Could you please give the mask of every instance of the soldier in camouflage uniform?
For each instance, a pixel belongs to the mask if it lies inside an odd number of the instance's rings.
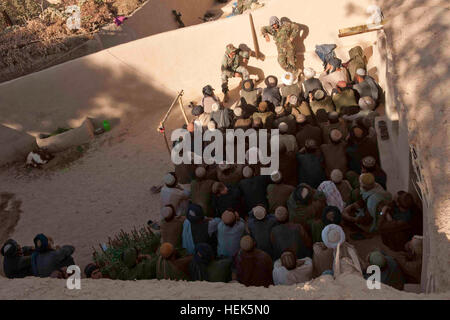
[[[241,77],[245,80],[249,79],[249,72],[245,66],[240,64],[243,62],[247,63],[250,55],[251,54],[247,51],[242,50],[235,47],[231,44],[226,45],[226,52],[223,58],[221,67],[222,75],[221,73],[222,85],[222,91],[224,94],[224,102],[228,102],[228,78],[233,77]]]
[[[269,34],[272,35],[275,42],[277,46],[278,54],[278,61],[281,67],[286,71],[296,74],[297,72],[295,50],[293,42],[296,36],[299,34],[300,30],[299,26],[293,23],[286,21],[281,26],[279,19],[273,15],[270,19],[270,25],[268,26],[262,27],[261,31],[267,42],[270,42]]]

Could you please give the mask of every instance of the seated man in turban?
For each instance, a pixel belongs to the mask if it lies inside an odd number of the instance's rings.
[[[380,212],[382,212],[382,208],[391,201],[392,197],[390,193],[386,192],[380,185],[375,182],[373,175],[369,173],[366,173],[361,175],[359,179],[360,185],[360,200],[345,208],[342,215],[344,220],[349,224],[357,227],[363,230],[363,231],[371,233],[377,231],[380,225]]]
[[[320,184],[322,182],[326,180],[326,176],[324,168],[323,157],[315,140],[307,139],[305,145],[306,153],[297,153],[298,178],[298,182],[307,184],[316,189]]]
[[[331,57],[333,58],[329,59],[325,68],[324,72],[320,75],[319,79],[322,83],[324,88],[328,95],[330,95],[332,91],[340,81],[348,83],[349,79],[348,73],[346,69],[342,67],[342,61],[335,57]]]
[[[282,253],[286,250],[292,250],[298,258],[303,258],[311,255],[312,253],[311,249],[312,245],[311,239],[304,227],[300,224],[289,221],[289,214],[286,207],[278,207],[275,211],[275,216],[278,224],[273,227],[270,236],[272,247],[274,260],[279,259]]]
[[[191,254],[182,258],[179,258],[178,254],[172,244],[168,243],[162,243],[160,248],[158,257],[156,263],[156,278],[159,280],[163,279],[170,280],[190,280],[189,266],[193,257]]]
[[[243,109],[243,115],[246,119],[252,114],[257,111],[257,107],[261,101],[262,89],[260,88],[255,88],[253,80],[249,79],[243,82],[242,87],[240,91],[240,96],[241,98],[237,105]]]
[[[273,285],[272,274],[272,259],[267,253],[259,249],[255,248],[255,240],[250,236],[246,235],[240,239],[240,249],[234,260],[236,271],[236,276],[238,281],[246,286],[262,286],[266,287]]]
[[[322,192],[311,188],[308,184],[301,183],[291,195],[288,200],[287,205],[289,212],[290,220],[295,223],[299,223],[308,231],[312,238],[313,243],[321,241],[320,238],[320,233],[323,227],[321,219],[323,210],[326,206],[326,197]]]
[[[260,249],[267,253],[271,256],[273,256],[272,247],[270,239],[270,234],[272,229],[277,223],[275,216],[272,214],[267,214],[266,207],[260,206],[255,206],[249,214],[248,225],[248,229],[250,232],[250,234],[256,243],[256,248]]]
[[[250,166],[246,166],[243,170],[244,179],[241,180],[238,185],[243,197],[245,205],[245,212],[248,213],[253,208],[257,205],[262,204],[266,208],[268,207],[266,189],[270,182],[270,176],[262,175],[254,175],[254,171]]]
[[[251,117],[253,119],[260,118],[262,122],[263,128],[268,129],[272,129],[274,118],[275,116],[273,112],[269,110],[269,106],[267,101],[263,101],[258,105],[258,109],[257,112],[253,113]]]
[[[304,97],[302,98],[307,99],[309,98],[311,93],[313,93],[317,90],[323,90],[322,82],[317,78],[315,78],[316,72],[311,68],[306,68],[305,67],[304,72],[305,79],[302,84],[303,93]]]
[[[215,103],[219,103],[220,101],[218,97],[214,94],[214,90],[211,85],[206,85],[202,90],[203,96],[202,100],[201,105],[204,109],[204,113],[209,114],[212,112],[212,105]]]
[[[391,286],[399,290],[403,290],[405,282],[405,278],[398,264],[394,259],[388,255],[380,251],[373,251],[367,256],[368,264],[370,265],[374,265],[379,267],[381,272],[381,283]]]
[[[289,285],[303,283],[308,281],[312,279],[313,267],[313,262],[311,258],[307,257],[301,259],[297,259],[295,253],[289,250],[284,251],[279,259],[274,262],[273,276],[273,280],[275,285]]]
[[[375,102],[375,106],[377,106],[379,99],[379,93],[380,89],[378,85],[373,78],[368,75],[365,69],[360,68],[356,70],[355,80],[356,84],[352,88],[357,91],[360,97],[365,97],[370,96]]]
[[[267,212],[274,213],[276,208],[280,206],[286,206],[291,193],[295,190],[295,186],[285,183],[284,182],[284,176],[279,172],[275,172],[270,176],[272,183],[267,186],[267,196],[269,208]]]
[[[423,259],[422,255],[423,249],[423,237],[421,236],[415,235],[410,241],[405,244],[405,251],[393,252],[392,255],[399,265],[400,268],[405,276],[407,283],[415,283],[417,284],[421,282],[422,261]]]
[[[365,156],[361,161],[361,172],[364,173],[371,173],[375,176],[375,181],[379,184],[386,190],[387,188],[387,176],[383,169],[378,165],[376,160],[374,157],[370,156]]]
[[[282,97],[282,101],[281,105],[285,104],[289,96],[294,96],[298,98],[302,97],[302,90],[295,78],[295,77],[291,72],[287,72],[283,75],[282,80],[283,84],[280,88],[280,92]]]
[[[316,141],[316,145],[319,146],[322,144],[322,133],[320,128],[312,124],[308,123],[306,115],[301,114],[296,117],[297,125],[297,131],[296,135],[297,143],[298,147],[300,150],[305,147],[306,140],[311,139]]]
[[[234,212],[230,209],[223,212],[221,219],[215,218],[212,222],[210,228],[211,233],[218,231],[217,232],[217,239],[218,243],[217,250],[217,256],[221,258],[224,257],[232,257],[238,252],[239,248],[239,242],[245,231],[245,223],[243,219],[239,215],[237,212]]]
[[[161,219],[160,224],[161,242],[168,242],[172,244],[175,248],[181,248],[182,242],[182,237],[183,225],[185,218],[184,216],[176,216],[175,211],[172,205],[167,205],[162,208],[161,212],[163,219]]]
[[[212,194],[213,192],[212,201],[212,205],[214,209],[214,218],[221,218],[222,214],[227,210],[231,208],[235,211],[242,213],[244,213],[242,198],[242,193],[238,187],[227,186],[221,182],[215,182],[212,187]]]
[[[343,136],[345,140],[348,135],[348,130],[346,122],[341,118],[339,117],[339,113],[334,111],[328,114],[328,122],[321,123],[320,125],[322,132],[323,143],[325,144],[330,143],[330,137],[329,135],[331,130],[335,129],[339,129]]]
[[[58,247],[54,248],[52,239],[47,237],[43,234],[39,234],[34,238],[35,250],[31,257],[31,263],[33,275],[39,277],[49,277],[52,273],[52,272],[68,266],[75,265],[72,255],[75,250],[74,246],[65,245],[60,248]]]
[[[212,228],[213,221],[209,218],[205,218],[202,208],[198,204],[190,203],[186,217],[183,224],[182,241],[182,245],[185,250],[190,254],[195,254],[195,246],[199,243],[206,243],[210,245],[214,250],[217,245],[215,236],[213,236],[214,230],[213,232]]]
[[[242,175],[242,171],[244,166],[243,164],[219,164],[218,166],[217,175],[218,181],[228,186],[236,186],[243,177]]]
[[[411,223],[414,213],[414,201],[413,197],[410,193],[403,191],[398,191],[393,200],[381,209],[383,214],[380,218],[379,232],[380,231],[383,243],[391,249],[395,251],[399,251],[403,249],[406,243],[411,239],[413,232]]]
[[[167,205],[172,205],[176,212],[176,216],[185,215],[189,201],[190,192],[178,185],[178,180],[176,175],[173,171],[165,175],[164,180],[164,185],[161,190],[160,197],[161,205],[161,209]]]
[[[205,113],[204,110],[205,109],[201,106],[200,105],[193,107],[191,112],[194,117],[194,121],[195,125],[197,125],[203,128],[205,128],[207,127],[210,120],[211,120],[211,116],[209,113]]]
[[[197,167],[195,170],[195,179],[191,183],[191,200],[192,202],[201,206],[205,215],[208,217],[212,217],[214,212],[212,205],[212,186],[215,181],[211,179],[208,179],[207,174],[207,170],[203,167]]]
[[[348,170],[347,166],[346,149],[346,143],[343,136],[342,132],[338,129],[332,129],[330,132],[330,143],[326,144],[322,144],[320,147],[321,152],[324,158],[326,176],[330,178],[331,172],[335,169],[339,169],[344,175]]]
[[[115,279],[124,280],[135,280],[152,279],[156,278],[156,268],[157,256],[143,255],[138,253],[137,249],[133,247],[125,249],[122,253],[121,260],[125,267],[115,271],[111,278]],[[90,277],[101,278],[106,278],[104,275],[100,276],[96,270],[91,271],[90,269],[84,270],[90,272],[91,272]]]
[[[12,239],[8,239],[4,244],[1,249],[1,253],[4,258],[3,261],[3,270],[7,278],[13,279],[14,278],[23,278],[32,275],[31,263],[31,259],[30,255],[34,249],[31,247],[21,247],[16,241]]]
[[[326,111],[328,113],[335,111],[335,108],[332,100],[330,96],[326,95],[324,91],[319,89],[314,92],[314,94],[310,92],[310,98],[309,96],[311,110],[312,110],[315,115],[317,116],[317,114],[318,110],[322,109]]]
[[[331,94],[332,99],[338,113],[342,115],[351,115],[359,112],[360,109],[355,92],[352,88],[348,87],[346,82],[340,80],[336,85]]]

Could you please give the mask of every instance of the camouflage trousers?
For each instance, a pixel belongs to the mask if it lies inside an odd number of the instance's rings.
[[[294,75],[297,70],[296,63],[297,61],[295,53],[295,49],[292,44],[284,44],[282,45],[278,45],[277,50],[278,48],[278,61],[281,67],[286,71],[294,73]]]
[[[228,79],[234,77],[235,77],[235,72],[236,72],[241,74],[244,81],[249,79],[249,72],[246,67],[242,66],[239,66],[234,73],[233,71],[226,70],[222,71],[221,77],[222,81],[222,83],[228,83]]]

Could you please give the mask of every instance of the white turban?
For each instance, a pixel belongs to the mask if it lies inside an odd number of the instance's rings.
[[[341,244],[345,242],[345,234],[343,230],[339,225],[333,224],[328,224],[323,230],[321,236],[324,243],[326,247],[334,249],[337,248],[338,244],[341,243]]]
[[[286,72],[283,76],[282,78],[282,82],[287,86],[289,86],[293,84],[295,79],[294,80],[294,76],[291,72]]]

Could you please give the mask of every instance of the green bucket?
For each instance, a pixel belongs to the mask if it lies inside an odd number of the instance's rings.
[[[106,120],[104,120],[103,123],[103,127],[105,131],[110,131],[111,127],[110,128],[110,123]]]

